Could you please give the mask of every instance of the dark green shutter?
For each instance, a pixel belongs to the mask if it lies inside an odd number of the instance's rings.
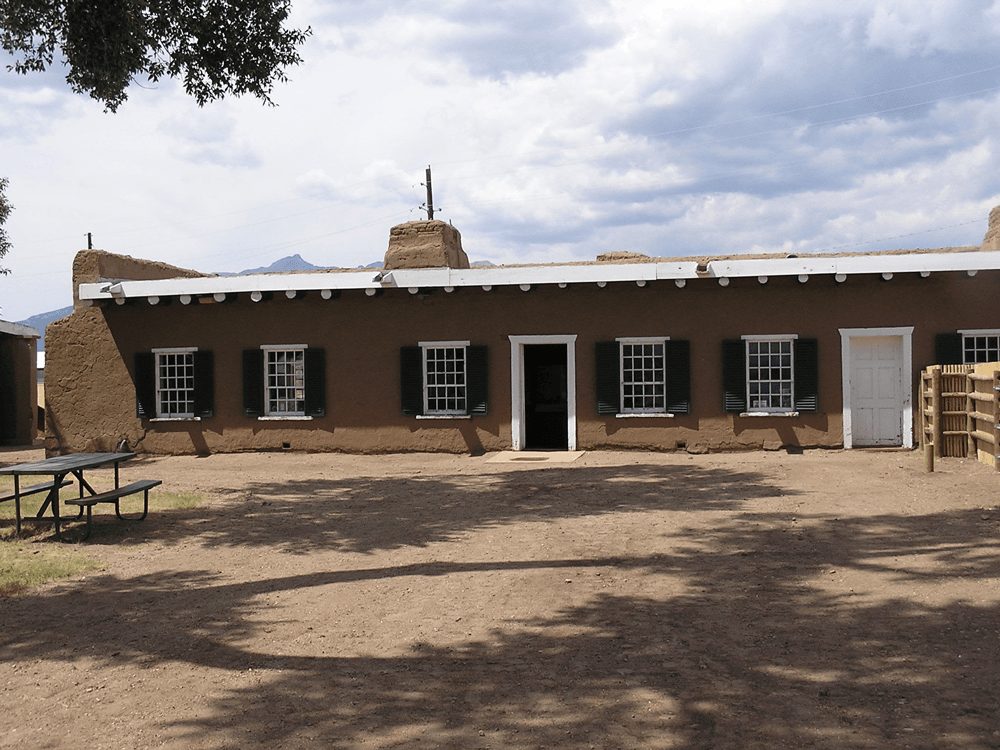
[[[666,340],[665,345],[665,382],[666,412],[677,414],[689,414],[691,410],[690,367],[690,342],[686,340]]]
[[[597,414],[616,414],[620,412],[621,389],[620,384],[621,369],[620,358],[620,343],[616,341],[596,342],[595,349],[595,362]]]
[[[258,417],[263,415],[264,411],[264,352],[260,349],[243,350],[242,358],[243,374],[243,414],[247,417]]]
[[[487,414],[487,393],[488,389],[487,360],[487,347],[480,345],[466,347],[467,396],[468,414],[482,416]]]
[[[724,412],[746,412],[746,343],[740,339],[727,339],[722,342],[723,385],[724,395]]]
[[[193,400],[194,416],[202,418],[208,418],[213,416],[214,412],[214,356],[212,351],[196,350],[193,354],[194,396]]]
[[[405,346],[400,348],[400,380],[401,406],[403,415],[423,415],[423,356],[421,346]]]
[[[325,397],[326,393],[325,374],[325,352],[323,348],[309,348],[304,351],[305,392],[305,412],[306,416],[319,417],[325,416]]]
[[[818,339],[809,338],[793,341],[794,390],[795,394],[794,409],[799,412],[818,413]]]
[[[963,343],[963,336],[958,333],[942,333],[935,336],[935,357],[934,364],[944,365],[953,364],[963,364],[964,356]]]
[[[136,417],[142,419],[152,419],[157,416],[156,403],[156,355],[148,351],[135,353],[134,361],[136,405]]]

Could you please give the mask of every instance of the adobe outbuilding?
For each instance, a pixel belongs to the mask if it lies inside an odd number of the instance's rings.
[[[37,436],[37,420],[38,404],[36,380],[37,342],[40,335],[36,329],[16,323],[0,320],[0,445],[31,445]]]

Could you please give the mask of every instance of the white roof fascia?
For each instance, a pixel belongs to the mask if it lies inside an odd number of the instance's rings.
[[[657,279],[655,263],[638,263],[634,264],[605,264],[538,266],[457,269],[450,269],[451,286],[495,285],[496,286],[530,284],[534,285],[563,283],[568,284],[643,280],[650,281]]]
[[[698,277],[697,269],[699,264],[695,261],[685,261],[687,262],[659,263],[656,264],[656,279],[693,279]]]
[[[26,338],[40,338],[40,332],[34,328],[21,324],[0,320],[0,333]]]
[[[376,287],[397,287],[401,288],[454,286],[449,268],[428,268],[426,269],[395,269],[384,272],[385,278],[381,284],[375,284]]]
[[[660,278],[696,278],[696,262],[679,263],[653,263],[504,267],[397,269],[381,272],[376,268],[361,272],[289,274],[275,274],[88,283],[79,285],[79,297],[83,300],[97,300],[118,297],[128,298],[208,295],[219,293],[302,291],[321,290],[377,289],[386,287],[411,288],[520,285],[525,284],[590,283],[621,281],[650,281]]]
[[[363,272],[299,274],[269,274],[234,276],[179,278],[155,280],[126,280],[113,283],[105,282],[81,284],[79,288],[80,299],[85,300],[111,299],[116,296],[128,298],[158,296],[163,297],[183,295],[211,295],[216,293],[281,292],[288,290],[308,291],[312,290],[380,288],[380,284],[373,281],[379,269],[370,269]]]
[[[1000,252],[964,252],[886,255],[874,256],[813,257],[709,261],[708,274],[715,277],[732,277],[814,275],[843,273],[848,275],[857,274],[960,271],[1000,269]]]
[[[423,288],[623,282],[665,279],[694,279],[700,276],[721,277],[791,276],[802,275],[968,271],[1000,269],[1000,251],[988,252],[966,252],[862,256],[782,258],[708,261],[707,273],[697,273],[698,263],[694,261],[536,266],[404,269],[383,271],[378,269],[331,273],[267,274],[88,283],[79,285],[80,300],[91,300],[233,293],[398,288]]]

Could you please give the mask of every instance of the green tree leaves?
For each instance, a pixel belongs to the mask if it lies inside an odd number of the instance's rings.
[[[250,94],[269,104],[274,84],[287,80],[285,69],[302,61],[297,50],[312,31],[285,28],[291,0],[0,0],[0,45],[16,58],[9,70],[22,74],[47,70],[60,52],[69,70],[66,79],[74,91],[89,95],[114,112],[127,98],[127,88],[134,80],[177,78],[200,105],[225,96]]]
[[[4,225],[9,215],[13,208],[6,197],[4,192],[8,184],[8,178],[0,178],[0,260],[5,256],[11,247]],[[4,275],[9,273],[9,269],[0,267],[0,274]]]

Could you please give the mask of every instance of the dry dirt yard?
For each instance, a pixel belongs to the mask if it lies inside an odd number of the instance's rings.
[[[103,563],[99,571],[42,586],[0,604],[0,748],[240,749],[251,748],[635,748],[924,748],[974,750],[1000,747],[1000,474],[973,461],[946,459],[925,475],[919,453],[892,451],[807,451],[716,455],[589,452],[572,462],[496,461],[496,456],[251,454],[137,459],[123,466],[123,479],[163,477],[165,491],[196,491],[210,499],[197,509],[160,511],[125,531],[107,514],[87,545],[58,544],[47,528],[19,543],[82,551]],[[40,451],[3,452],[3,463],[39,459]]]

